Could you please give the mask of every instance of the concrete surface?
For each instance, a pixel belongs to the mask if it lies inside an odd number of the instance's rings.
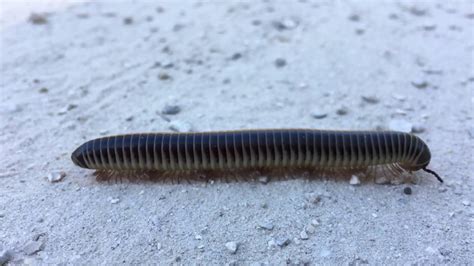
[[[287,1],[205,2],[189,1],[153,3],[149,1],[80,3],[47,14],[39,13],[1,31],[0,180],[0,262],[11,264],[119,264],[123,263],[272,265],[279,264],[471,264],[474,260],[473,160],[474,10],[472,1],[406,1],[307,1]],[[119,183],[98,183],[90,171],[73,166],[69,154],[84,141],[104,135],[149,131],[169,131],[171,127],[197,131],[231,129],[288,127],[354,129],[396,128],[401,125],[409,129],[413,127],[432,149],[432,167],[447,180],[443,185],[427,173],[416,173],[415,183],[377,184],[370,182],[355,186],[328,178],[310,181],[299,178],[270,183],[250,182],[225,183],[218,180],[198,184]],[[182,109],[177,115],[158,115],[164,106],[177,103]],[[67,175],[58,182],[49,182],[47,176],[62,171]],[[413,190],[411,195],[402,193],[407,186]]]

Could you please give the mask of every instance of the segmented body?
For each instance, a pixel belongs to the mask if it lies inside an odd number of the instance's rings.
[[[337,169],[364,169],[372,166],[385,165],[396,171],[415,171],[427,167],[431,157],[428,147],[419,137],[407,133],[387,131],[341,131],[298,129],[277,129],[273,130],[252,130],[205,132],[201,133],[154,133],[121,135],[100,138],[88,141],[76,149],[72,155],[73,162],[80,167],[101,170],[146,170],[169,171],[212,170],[229,170],[271,168],[289,169],[294,168]]]

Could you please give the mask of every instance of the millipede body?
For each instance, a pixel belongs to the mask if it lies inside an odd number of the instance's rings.
[[[76,149],[71,156],[73,162],[80,167],[99,170],[122,171],[158,171],[171,172],[203,170],[234,171],[252,169],[276,168],[285,170],[302,168],[320,171],[332,170],[339,171],[363,171],[368,168],[376,166],[384,167],[394,174],[415,171],[422,169],[434,175],[442,182],[441,178],[434,172],[426,168],[431,158],[429,147],[419,137],[407,133],[388,131],[348,131],[301,129],[271,129],[267,130],[250,130],[185,133],[151,133],[120,135],[100,138],[87,141]]]

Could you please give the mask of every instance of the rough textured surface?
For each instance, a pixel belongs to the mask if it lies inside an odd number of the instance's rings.
[[[380,5],[367,1],[329,3],[307,0],[288,5],[286,1],[216,3],[187,1],[180,4],[113,4],[109,1],[80,4],[46,15],[44,23],[23,22],[1,31],[0,251],[9,250],[10,262],[45,263],[136,263],[153,262],[190,264],[255,263],[406,264],[468,264],[473,262],[473,137],[473,6],[469,1],[418,3],[390,2]],[[167,131],[174,120],[189,124],[195,130],[285,127],[356,129],[386,128],[396,118],[426,128],[420,135],[431,146],[433,157],[431,167],[445,178],[443,186],[427,173],[417,173],[420,182],[410,185],[412,195],[402,193],[406,185],[380,185],[365,183],[355,187],[346,182],[328,179],[225,183],[215,182],[192,184],[98,183],[89,171],[75,167],[69,159],[71,151],[85,140],[108,134],[148,131]],[[160,111],[167,105],[179,105],[182,111],[172,116],[163,116]],[[66,171],[66,177],[58,183],[48,183],[48,173]],[[32,241],[40,241],[42,248],[28,256],[23,248]],[[311,112],[316,108],[328,116],[315,120]],[[227,242],[239,243],[234,255],[226,246]],[[272,224],[272,230],[259,228],[261,223]],[[376,97],[377,102],[367,102],[363,97]],[[286,64],[274,65],[281,58]]]

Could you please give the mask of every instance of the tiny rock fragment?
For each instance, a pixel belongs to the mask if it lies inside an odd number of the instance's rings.
[[[350,182],[350,185],[356,186],[361,184],[360,180],[359,180],[358,176],[354,175],[352,175],[349,184]]]
[[[405,187],[403,190],[404,194],[409,195],[413,194],[412,193],[412,189],[409,187]]]
[[[181,111],[181,107],[178,105],[165,105],[162,110],[161,113],[167,115],[173,115],[177,114]]]
[[[425,132],[425,128],[423,126],[416,124],[417,125],[413,125],[411,131],[413,133],[421,133]]]
[[[49,90],[47,89],[49,88],[43,87],[39,89],[39,93],[48,93]]]
[[[228,251],[230,251],[231,254],[235,254],[238,248],[238,243],[234,241],[230,241],[225,244],[225,248],[226,247]]]
[[[240,53],[235,53],[231,56],[231,60],[237,60],[241,58],[242,56],[242,54]]]
[[[315,118],[316,119],[322,119],[326,117],[327,117],[328,114],[327,113],[320,110],[313,110],[311,113],[311,117]]]
[[[291,242],[291,240],[290,239],[286,237],[281,237],[283,238],[278,238],[275,242],[279,247],[283,247],[288,246]]]
[[[43,25],[48,23],[48,21],[47,14],[41,13],[31,13],[28,20],[33,24],[38,25]]]
[[[43,246],[43,242],[39,240],[37,241],[29,241],[23,248],[25,254],[29,256],[34,254],[42,250]]]
[[[352,14],[347,18],[351,21],[357,22],[360,21],[360,16],[357,14]]]
[[[62,172],[55,172],[48,174],[47,178],[49,182],[53,183],[61,181],[66,175],[66,173],[61,171]]]
[[[414,6],[410,6],[412,7],[407,8],[407,11],[411,14],[415,16],[423,16],[427,14],[427,10],[420,7]]]
[[[464,206],[470,206],[471,205],[470,201],[466,200],[463,200],[462,203]]]
[[[412,131],[413,125],[409,122],[405,120],[398,119],[394,119],[390,121],[388,127],[390,130],[403,132],[408,133],[409,133]]]
[[[426,81],[412,81],[411,84],[416,88],[420,89],[424,89],[428,87],[429,85],[430,84]]]
[[[263,184],[267,184],[269,181],[269,180],[268,176],[262,176],[258,178],[258,181]]]
[[[267,230],[273,230],[274,226],[271,222],[265,221],[263,221],[259,223],[258,226],[259,228]]]
[[[108,199],[110,203],[115,204],[119,203],[120,201],[120,199],[119,198],[115,198],[109,197]]]
[[[287,63],[285,59],[281,58],[277,58],[274,62],[274,63],[277,68],[281,68],[285,66],[286,66]]]
[[[161,80],[170,80],[171,78],[171,76],[165,72],[162,72],[158,74],[158,78]]]
[[[130,25],[133,24],[134,21],[132,17],[126,17],[123,19],[123,23],[126,25]]]
[[[309,237],[306,231],[304,230],[302,230],[300,234],[300,239],[305,240],[309,239]]]
[[[336,110],[336,114],[339,115],[346,115],[349,111],[349,109],[347,107],[343,106],[341,107],[340,108]]]
[[[373,96],[361,96],[362,100],[367,103],[371,104],[375,104],[379,102],[380,101],[377,97]]]
[[[317,226],[321,224],[320,223],[317,219],[312,219],[311,223],[313,226]]]
[[[190,123],[178,120],[174,120],[169,123],[169,129],[176,132],[191,132],[193,131],[193,127]]]
[[[428,253],[433,255],[439,253],[439,250],[430,246],[428,247],[424,250]]]
[[[310,234],[314,234],[316,230],[316,228],[311,224],[310,224],[305,227],[305,231]]]
[[[285,18],[279,21],[275,21],[272,23],[275,29],[280,30],[278,31],[286,30],[290,30],[296,28],[298,25],[298,21],[292,18]]]
[[[311,203],[315,204],[319,203],[322,199],[322,196],[320,194],[314,193],[306,193],[305,196],[306,200]]]

